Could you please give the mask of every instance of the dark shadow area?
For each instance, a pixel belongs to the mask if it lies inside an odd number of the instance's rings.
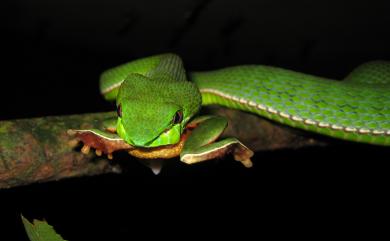
[[[19,118],[107,111],[112,110],[113,105],[104,101],[98,90],[99,74],[106,69],[137,58],[172,51],[182,56],[187,70],[208,70],[240,64],[260,64],[273,65],[322,76],[341,79],[357,65],[369,60],[378,59],[390,60],[389,1],[277,1],[265,0],[219,1],[213,0],[207,1],[75,1],[13,1],[2,1],[0,29],[2,46],[2,59],[0,107],[0,120]],[[258,231],[248,225],[266,228],[282,219],[292,225],[303,212],[313,208],[313,214],[307,218],[307,222],[332,211],[331,206],[343,207],[353,213],[352,207],[361,197],[358,193],[378,188],[385,182],[390,154],[389,148],[341,142],[328,147],[256,153],[253,169],[246,169],[230,158],[189,166],[172,159],[159,176],[155,176],[145,167],[135,160],[128,160],[124,157],[113,160],[125,166],[125,174],[78,178],[40,184],[0,191],[1,215],[0,240],[27,240],[21,225],[20,212],[29,219],[36,218],[45,219],[68,240],[130,240],[156,238],[160,239],[217,238],[222,234],[230,236],[249,230]],[[350,194],[356,197],[347,203],[342,200]],[[226,224],[224,228],[215,227],[216,223]],[[289,218],[282,216],[294,209]],[[342,222],[334,217],[333,222]]]
[[[33,185],[1,191],[2,215],[2,227],[7,227],[1,234],[16,240],[26,240],[19,217],[20,213],[29,218],[45,219],[69,240],[126,240],[140,238],[180,238],[179,232],[191,232],[201,219],[202,227],[195,235],[219,235],[219,231],[226,235],[233,235],[249,225],[258,225],[253,221],[248,224],[243,222],[234,223],[237,218],[255,218],[262,222],[278,222],[280,217],[292,212],[288,222],[292,222],[298,216],[308,211],[312,216],[338,215],[336,209],[342,207],[344,213],[352,212],[348,215],[362,215],[356,213],[356,203],[365,202],[366,198],[377,198],[387,179],[387,159],[377,157],[388,157],[390,153],[388,149],[364,145],[343,145],[330,147],[257,153],[253,169],[246,169],[230,158],[189,167],[178,162],[168,163],[159,176],[155,176],[145,167],[133,160],[123,164],[126,170],[124,174],[118,175],[111,174],[92,177],[85,177]],[[218,228],[215,223],[223,225],[232,225],[231,229]],[[375,153],[375,157],[367,157],[368,153]],[[340,225],[345,221],[333,220]],[[252,228],[249,233],[256,232]],[[118,162],[125,161],[119,158]]]

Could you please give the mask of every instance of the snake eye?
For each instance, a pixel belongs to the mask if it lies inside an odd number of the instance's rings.
[[[176,124],[181,123],[181,122],[183,119],[183,115],[182,111],[177,111],[175,114],[174,118],[173,119],[173,123]]]
[[[117,113],[118,117],[122,117],[122,108],[120,103],[117,107]]]

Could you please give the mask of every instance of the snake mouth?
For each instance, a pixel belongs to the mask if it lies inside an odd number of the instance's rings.
[[[152,148],[156,147],[172,145],[176,144],[180,141],[182,130],[181,125],[179,124],[173,125],[172,127],[165,130],[155,138],[150,138],[149,140],[145,141],[146,138],[140,138],[129,136],[122,122],[121,118],[118,118],[117,127],[117,132],[119,136],[120,137],[127,143],[135,147],[140,148]]]
[[[145,144],[144,147],[154,147],[165,146],[174,145],[180,142],[181,137],[181,133],[182,133],[180,124],[175,124],[177,125],[174,125],[170,128],[165,130],[157,137],[151,141]]]
[[[186,129],[180,137],[179,141],[177,143],[154,147],[137,147],[128,151],[129,154],[138,158],[145,159],[159,159],[157,158],[165,159],[169,159],[175,157],[180,156],[181,153],[184,146],[184,144],[190,134],[191,134],[192,130],[188,129]]]

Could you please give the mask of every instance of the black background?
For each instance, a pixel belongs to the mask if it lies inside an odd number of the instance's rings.
[[[1,1],[1,71],[0,120],[44,116],[106,111],[114,108],[102,99],[98,91],[98,77],[103,70],[130,60],[158,53],[174,52],[182,56],[187,70],[207,70],[225,66],[255,63],[273,65],[333,78],[341,79],[358,64],[375,59],[390,59],[389,4],[385,1],[304,1],[258,0],[224,1],[220,0],[132,1],[50,1],[37,0],[33,1]],[[2,223],[0,240],[27,240],[19,218],[20,212],[29,218],[45,218],[68,240],[92,240],[97,237],[106,240],[130,240],[139,235],[145,238],[186,238],[198,235],[204,239],[208,230],[215,235],[237,233],[247,229],[251,223],[269,230],[283,220],[290,225],[296,223],[296,218],[305,216],[305,226],[316,227],[311,220],[321,217],[333,217],[334,227],[343,225],[343,219],[334,218],[334,207],[342,209],[348,218],[361,221],[362,210],[355,214],[362,199],[361,193],[382,184],[386,179],[389,149],[350,143],[338,143],[328,148],[308,148],[303,150],[256,153],[255,168],[248,171],[230,159],[188,167],[175,161],[167,166],[160,175],[156,176],[135,161],[127,165],[124,175],[105,175],[67,180],[0,191],[1,215]],[[221,222],[226,223],[225,228],[218,229],[214,225]],[[243,214],[251,216],[256,222],[250,222]],[[368,194],[377,199],[378,193]],[[355,197],[344,201],[350,194]]]

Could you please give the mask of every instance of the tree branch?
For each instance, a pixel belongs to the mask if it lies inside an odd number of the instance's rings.
[[[75,147],[78,143],[67,134],[67,130],[73,128],[98,128],[104,119],[113,116],[113,112],[107,113],[88,114],[65,116],[49,117],[3,121],[0,122],[0,188],[5,188],[52,180],[57,180],[62,178],[97,174],[109,172],[119,172],[120,168],[110,165],[106,158],[98,158],[93,154],[84,155]]]
[[[87,155],[82,154],[76,140],[67,134],[67,129],[88,129],[93,128],[102,129],[103,120],[116,116],[114,112],[89,114],[23,119],[4,121],[0,121],[0,188],[8,188],[38,182],[42,182],[77,176],[93,175],[112,172],[121,172],[121,167],[112,165],[105,156],[97,157],[92,151]],[[255,151],[273,150],[283,148],[297,148],[310,145],[324,145],[325,143],[314,139],[305,137],[290,128],[285,128],[253,115],[230,109],[208,107],[204,112],[226,116],[229,120],[229,126],[224,135],[237,137],[250,148]]]

